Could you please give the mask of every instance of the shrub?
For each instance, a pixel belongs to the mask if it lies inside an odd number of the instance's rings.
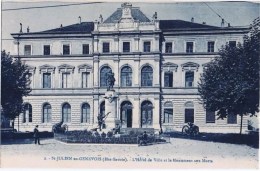
[[[113,137],[113,132],[109,131],[107,134],[108,139],[109,138]]]
[[[106,138],[106,133],[102,132],[101,136],[102,138]]]

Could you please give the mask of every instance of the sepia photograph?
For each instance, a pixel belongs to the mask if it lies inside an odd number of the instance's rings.
[[[47,0],[35,1],[1,0],[1,143],[0,168],[69,169],[211,169],[259,169],[259,111],[260,5],[259,1],[147,1],[117,1]]]

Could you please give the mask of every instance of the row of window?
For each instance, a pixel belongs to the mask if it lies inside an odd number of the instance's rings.
[[[214,52],[215,52],[215,42],[213,41],[209,41],[207,44],[207,52],[211,53]],[[194,51],[194,42],[186,42],[186,53],[193,53]],[[111,52],[110,45],[110,43],[108,42],[103,42],[102,47],[102,51],[103,53],[107,53]],[[165,45],[165,53],[173,53],[173,43],[171,42],[166,42]],[[147,41],[143,42],[143,52],[151,52],[151,43],[150,41]],[[63,55],[70,55],[71,53],[71,48],[70,44],[63,44]],[[28,55],[26,56],[32,55],[32,49],[31,45],[25,45],[24,48],[24,55]],[[43,48],[43,55],[51,55],[51,46],[49,45],[44,45]],[[126,53],[131,51],[130,42],[123,42],[123,52]],[[83,44],[82,47],[82,54],[89,54],[90,52],[89,48],[89,44]],[[229,41],[229,45],[233,47],[236,46],[236,41]]]
[[[141,86],[144,87],[149,87],[153,86],[153,71],[152,67],[148,66],[146,66],[142,68],[141,73]],[[123,87],[131,87],[132,85],[132,71],[131,67],[127,66],[126,66],[121,69],[120,86]],[[109,80],[108,78],[112,70],[110,67],[106,66],[101,69],[100,74],[100,87],[107,87],[109,84]],[[72,73],[68,72],[65,72],[61,74],[61,88],[72,88]],[[194,71],[186,71],[185,74],[185,87],[194,87]],[[89,83],[90,81],[90,72],[82,72],[81,75],[81,88],[87,88],[91,85]],[[164,75],[164,87],[173,87],[173,72],[165,72]],[[43,73],[43,83],[42,87],[45,88],[52,88],[51,73]]]
[[[152,125],[153,121],[153,104],[149,101],[144,101],[141,105],[141,119],[143,127]],[[132,127],[132,107],[133,109],[132,102],[126,101],[121,104],[121,112],[120,116],[121,122],[123,127]],[[172,102],[167,102],[164,104],[163,123],[173,124],[173,106]],[[194,106],[192,102],[186,102],[185,105],[184,123],[190,122],[194,123]],[[52,119],[52,108],[49,103],[45,103],[42,108],[42,123],[51,123]],[[81,118],[80,123],[90,123],[90,107],[88,103],[83,103],[81,106]],[[71,107],[69,103],[62,104],[62,122],[71,122]],[[23,122],[24,123],[28,122],[32,122],[32,107],[30,103],[26,103],[24,107]],[[210,111],[206,111],[206,123],[215,123],[215,112]],[[227,119],[227,124],[237,124],[237,119],[236,115],[229,115]],[[100,114],[105,115],[105,101],[100,106]]]

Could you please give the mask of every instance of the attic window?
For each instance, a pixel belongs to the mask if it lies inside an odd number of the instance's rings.
[[[68,44],[64,44],[63,47],[63,55],[70,55],[70,45]]]

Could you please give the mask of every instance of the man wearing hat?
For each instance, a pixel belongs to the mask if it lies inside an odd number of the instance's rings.
[[[36,125],[34,129],[34,133],[35,143],[36,145],[38,141],[38,145],[40,145],[40,141],[39,134],[38,125]]]

